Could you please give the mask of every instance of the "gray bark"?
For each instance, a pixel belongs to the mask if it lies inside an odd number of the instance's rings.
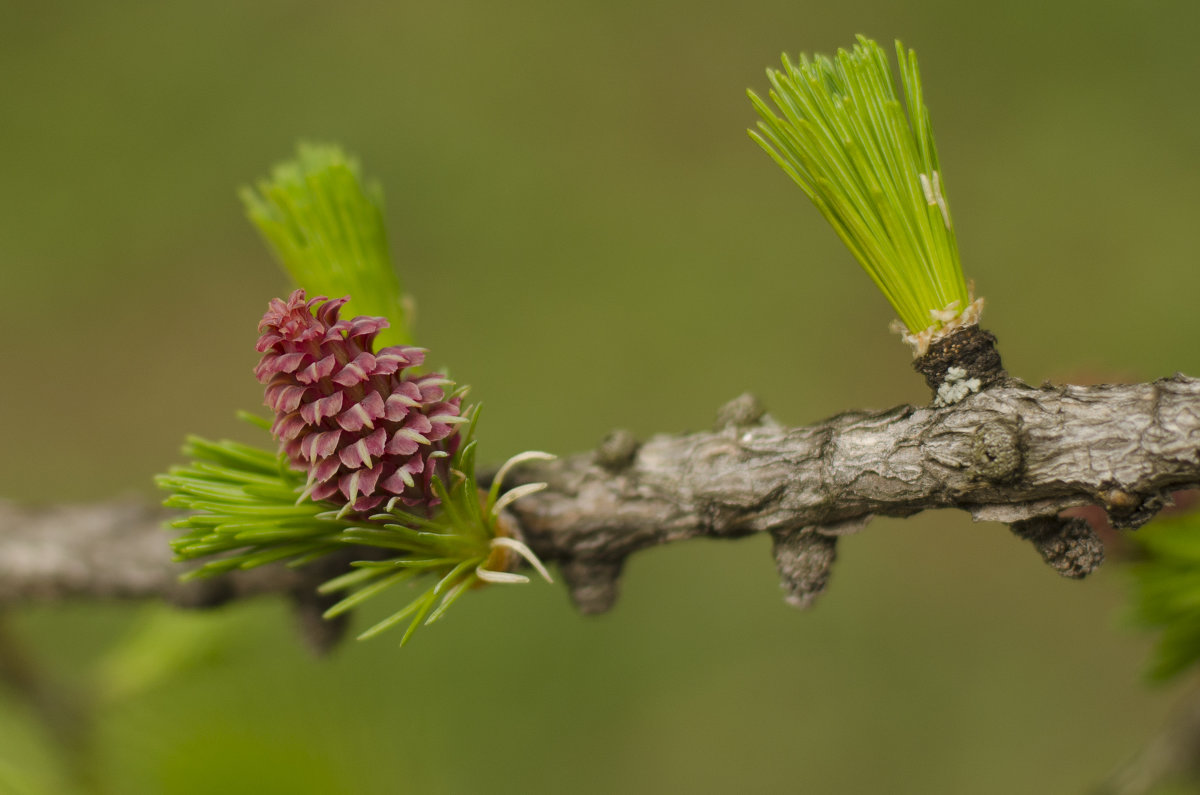
[[[31,507],[0,500],[0,608],[30,603],[74,599],[161,599],[182,607],[214,607],[230,601],[262,594],[284,594],[295,603],[301,634],[315,651],[324,652],[338,641],[346,628],[346,618],[327,622],[320,617],[331,601],[316,594],[315,587],[341,570],[351,558],[320,562],[316,568],[292,569],[282,566],[266,566],[217,578],[180,581],[187,569],[173,560],[164,523],[171,515],[160,507],[128,499],[98,503]]]
[[[1062,509],[1087,504],[1103,505],[1115,527],[1139,527],[1166,504],[1169,492],[1200,484],[1200,381],[1178,376],[1148,384],[1033,388],[1008,380],[945,408],[905,406],[879,413],[846,413],[809,428],[780,428],[744,397],[722,410],[716,430],[682,436],[655,436],[640,446],[625,434],[612,435],[596,452],[522,470],[522,481],[546,480],[550,487],[511,506],[532,548],[543,558],[559,562],[580,609],[599,613],[612,605],[623,560],[638,549],[693,537],[732,538],[760,532],[770,533],[788,601],[807,606],[826,584],[837,536],[861,529],[874,516],[902,517],[933,508],[962,508],[976,520],[1004,522],[1035,545],[1046,561],[1065,576],[1084,576],[1100,563],[1103,547],[1084,521],[1057,518]]]
[[[624,559],[643,548],[696,537],[729,538],[769,532],[787,601],[805,607],[825,588],[839,536],[862,529],[873,516],[906,516],[934,508],[959,508],[978,520],[1003,522],[1034,545],[1047,562],[1065,576],[1082,577],[1100,563],[1103,547],[1084,521],[1058,519],[1063,508],[1089,504],[1103,505],[1115,527],[1137,527],[1165,505],[1169,491],[1200,486],[1200,381],[1179,375],[1148,384],[1032,388],[1008,379],[944,408],[904,406],[880,413],[850,412],[810,427],[781,428],[747,395],[725,406],[712,432],[656,436],[640,444],[625,432],[613,433],[597,450],[523,468],[505,486],[544,480],[550,487],[510,506],[528,543],[543,560],[557,563],[580,610],[599,613],[613,604]],[[172,562],[160,511],[128,502],[33,508],[0,503],[0,606],[73,597],[162,598],[180,605],[206,606],[260,593],[287,593],[297,600],[307,626],[320,611],[311,588],[346,562],[333,560],[314,570],[265,567],[213,580],[179,583],[180,565]],[[312,629],[318,647],[336,640],[336,627],[325,640]]]

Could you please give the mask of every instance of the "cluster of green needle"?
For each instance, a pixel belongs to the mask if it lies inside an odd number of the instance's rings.
[[[470,408],[446,470],[448,483],[435,476],[430,486],[439,503],[434,510],[412,509],[394,500],[367,517],[345,507],[306,498],[305,473],[295,470],[273,442],[265,449],[236,442],[189,437],[183,451],[191,462],[157,477],[158,486],[171,493],[165,505],[187,512],[170,524],[183,532],[171,541],[177,560],[198,562],[184,577],[208,577],[276,562],[297,568],[337,552],[353,559],[348,572],[323,584],[320,592],[344,596],[325,615],[335,617],[400,584],[420,585],[400,609],[359,635],[364,639],[407,621],[402,644],[420,627],[437,619],[476,582],[525,582],[524,576],[486,569],[496,547],[498,514],[504,504],[496,486],[482,502],[474,473],[476,408]],[[387,317],[392,323],[376,340],[382,344],[411,344],[404,294],[387,249],[380,188],[362,182],[357,164],[334,146],[300,146],[297,158],[274,168],[271,178],[241,192],[249,215],[296,286],[333,297],[349,295],[356,313]],[[269,421],[244,413],[240,416],[269,432]]]
[[[249,216],[295,284],[304,287],[309,295],[323,295],[333,298],[351,295],[350,314],[387,317],[392,325],[377,336],[379,346],[412,344],[404,291],[389,254],[383,208],[383,194],[379,185],[362,181],[358,163],[333,145],[299,145],[296,158],[274,167],[270,178],[258,182],[256,189],[244,188],[240,194]]]
[[[750,98],[761,118],[751,135],[811,199],[895,309],[901,321],[914,333],[940,323],[930,312],[943,312],[955,301],[960,312],[969,302],[927,109],[924,104],[916,56],[897,43],[896,48],[907,112],[896,94],[887,56],[875,42],[861,36],[851,51],[840,50],[835,58],[801,56],[797,65],[784,56],[782,70],[768,70],[774,109],[751,91]]]
[[[1140,560],[1132,566],[1134,581],[1134,616],[1139,623],[1162,631],[1154,653],[1150,673],[1155,679],[1167,679],[1193,668],[1200,660],[1200,515],[1194,514],[1155,521],[1129,538],[1140,550]]]
[[[395,586],[429,575],[429,584],[401,608],[359,635],[364,640],[408,620],[401,644],[407,643],[418,627],[436,621],[468,589],[480,580],[477,569],[488,561],[496,531],[495,517],[490,510],[497,500],[496,488],[481,506],[474,470],[476,443],[471,438],[477,413],[472,411],[462,445],[451,461],[452,482],[448,485],[435,476],[432,487],[442,504],[430,517],[409,512],[394,504],[368,517],[355,516],[325,504],[297,498],[304,488],[303,475],[289,467],[282,454],[232,441],[212,441],[190,436],[183,450],[193,461],[156,478],[158,485],[172,493],[165,504],[188,512],[170,526],[185,531],[171,542],[178,561],[204,560],[184,577],[192,578],[212,576],[278,562],[297,568],[344,548],[363,558],[350,564],[352,570],[321,585],[319,592],[345,594],[344,598],[325,612],[326,619],[340,615]],[[245,414],[245,418],[266,428],[265,420]]]
[[[351,525],[331,514],[328,506],[296,499],[304,484],[304,475],[290,468],[283,454],[228,440],[211,441],[193,435],[187,439],[183,452],[192,462],[156,477],[157,485],[172,493],[164,505],[190,512],[170,525],[186,531],[171,541],[178,560],[207,559],[205,563],[184,575],[188,578],[210,576],[284,560],[299,566],[332,552],[339,544],[340,533]],[[243,414],[246,419],[263,426],[263,419]]]

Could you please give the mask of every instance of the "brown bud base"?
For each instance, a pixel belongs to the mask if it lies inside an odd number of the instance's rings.
[[[926,353],[914,360],[913,366],[925,379],[932,391],[936,394],[946,378],[950,368],[957,367],[965,371],[967,378],[978,378],[982,389],[1002,379],[1006,376],[996,345],[996,336],[976,325],[970,325],[957,330],[944,338],[932,343]]]
[[[1076,517],[1070,518],[1046,516],[1016,522],[1009,526],[1015,535],[1032,543],[1044,560],[1062,576],[1073,579],[1081,579],[1099,567],[1104,559],[1103,543],[1086,520]]]

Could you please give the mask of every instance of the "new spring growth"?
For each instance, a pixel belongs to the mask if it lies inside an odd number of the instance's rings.
[[[239,192],[248,216],[293,284],[315,295],[353,296],[352,310],[361,315],[387,317],[391,323],[379,333],[383,345],[412,344],[412,297],[404,291],[397,269],[392,266],[383,212],[383,192],[379,184],[363,180],[358,162],[333,145],[300,144],[295,158],[275,166],[269,179],[260,180],[254,188],[245,187]]]
[[[770,104],[752,92],[748,94],[762,121],[749,133],[815,204],[893,307],[903,325],[898,330],[919,356],[931,343],[958,328],[978,322],[983,299],[975,300],[963,276],[951,213],[914,53],[895,43],[904,103],[897,94],[888,58],[875,42],[860,35],[851,51],[839,50],[835,58],[801,55],[797,64],[784,55],[781,70],[768,70]]]
[[[342,596],[325,614],[338,616],[401,584],[426,583],[399,608],[360,635],[362,639],[404,625],[403,645],[419,627],[436,621],[471,588],[485,584],[528,582],[516,569],[526,563],[548,580],[550,574],[524,542],[505,507],[545,485],[527,484],[502,493],[503,481],[514,463],[553,456],[543,453],[522,453],[500,470],[487,493],[480,490],[475,473],[477,408],[462,405],[466,390],[436,372],[419,372],[427,351],[411,346],[410,297],[403,292],[387,251],[380,189],[362,182],[357,164],[334,146],[301,146],[297,159],[276,168],[270,179],[242,192],[249,214],[298,288],[286,299],[272,300],[259,326],[257,375],[274,418],[244,417],[275,437],[275,448],[190,437],[184,451],[192,462],[156,479],[171,494],[166,503],[187,513],[171,525],[183,532],[171,542],[178,560],[199,562],[185,577],[204,577],[276,562],[298,567],[350,548],[360,553],[347,572],[321,585],[320,592]],[[340,317],[348,302],[362,313],[349,319]]]
[[[549,573],[523,541],[504,508],[545,485],[527,484],[502,493],[503,481],[516,463],[553,457],[541,452],[521,453],[500,469],[487,493],[480,491],[474,469],[477,408],[461,409],[462,390],[437,373],[414,374],[411,369],[423,362],[424,351],[408,346],[373,347],[373,339],[387,321],[377,317],[339,318],[344,299],[309,298],[299,289],[286,300],[272,301],[260,325],[258,378],[265,383],[265,401],[276,414],[268,426],[280,445],[277,453],[227,441],[190,440],[187,451],[195,461],[159,478],[159,484],[173,493],[166,503],[192,512],[172,525],[186,531],[172,543],[179,559],[207,561],[190,575],[204,576],[281,561],[298,567],[349,546],[363,549],[363,558],[318,590],[344,596],[324,614],[333,618],[400,584],[423,578],[432,583],[397,611],[359,635],[364,639],[406,622],[403,644],[419,627],[437,620],[473,585],[529,582],[514,570],[526,562],[549,581]]]
[[[460,444],[454,427],[468,420],[460,414],[461,396],[445,393],[452,383],[438,373],[416,374],[411,370],[424,362],[425,350],[409,346],[390,346],[374,351],[374,337],[390,324],[382,317],[359,316],[351,320],[339,319],[339,311],[349,298],[331,300],[321,297],[306,299],[304,290],[296,290],[286,302],[275,298],[261,321],[257,350],[264,355],[254,373],[265,389],[265,401],[276,415],[270,431],[280,441],[292,467],[307,472],[304,497],[339,502],[352,511],[366,512],[397,496],[406,507],[437,505],[430,483],[436,473],[446,480],[446,464]]]

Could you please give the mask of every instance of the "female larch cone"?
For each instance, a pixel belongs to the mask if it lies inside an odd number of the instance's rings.
[[[436,373],[416,375],[405,372],[424,363],[425,350],[409,346],[391,346],[373,352],[374,337],[389,324],[383,317],[358,316],[350,320],[338,319],[339,310],[350,298],[329,300],[323,296],[306,299],[304,290],[296,290],[287,300],[273,299],[258,328],[261,334],[255,349],[263,354],[254,374],[265,387],[265,402],[277,417],[271,429],[294,468],[307,473],[307,494],[314,500],[345,504],[355,511],[369,511],[397,496],[407,506],[433,507],[438,501],[430,486],[431,481],[459,445],[460,397],[446,398],[447,379]]]

